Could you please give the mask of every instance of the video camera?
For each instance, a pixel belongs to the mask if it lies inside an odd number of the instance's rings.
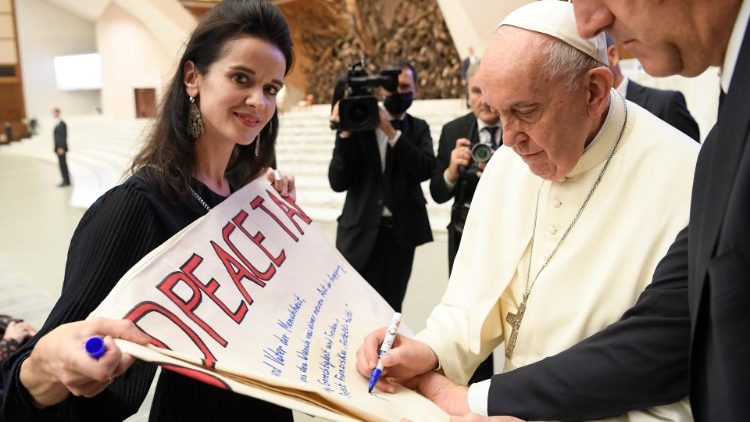
[[[360,60],[349,68],[345,80],[346,87],[345,96],[339,103],[339,124],[331,128],[348,131],[364,131],[376,129],[380,123],[380,117],[377,98],[373,94],[374,88],[381,86],[391,92],[396,92],[401,69],[385,69],[374,75],[369,75],[366,69],[364,60]]]

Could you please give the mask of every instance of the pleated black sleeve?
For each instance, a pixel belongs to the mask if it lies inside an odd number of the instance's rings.
[[[85,319],[104,299],[124,274],[144,256],[206,212],[197,202],[192,207],[164,196],[147,171],[143,169],[119,186],[112,189],[96,201],[83,216],[73,236],[69,249],[61,296],[38,335],[26,344],[2,366],[2,373],[6,397],[2,412],[6,421],[71,421],[80,422],[121,421],[138,410],[152,382],[156,368],[153,364],[138,361],[103,392],[90,399],[70,395],[63,403],[44,409],[36,409],[28,392],[19,381],[20,365],[30,354],[38,339],[61,324]],[[222,390],[173,372],[161,371],[149,416],[151,421],[205,421],[209,420],[280,421],[292,421],[292,412],[287,409],[249,397]],[[211,208],[225,200],[194,179],[191,186]]]
[[[153,212],[148,202],[133,183],[126,183],[107,192],[85,213],[73,235],[69,249],[61,296],[37,335],[4,363],[2,371],[5,390],[4,415],[7,421],[39,421],[62,420],[76,421],[97,420],[122,420],[137,411],[150,386],[155,370],[154,366],[139,361],[105,391],[94,398],[88,399],[71,396],[58,405],[41,410],[35,408],[31,397],[20,382],[19,377],[21,364],[30,354],[38,339],[61,324],[85,319],[103,300],[125,272],[161,242],[163,235],[159,232]]]

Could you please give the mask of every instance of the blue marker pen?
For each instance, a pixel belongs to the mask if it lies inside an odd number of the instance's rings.
[[[381,361],[382,356],[390,350],[395,339],[400,324],[401,314],[402,313],[396,312],[393,317],[386,333],[382,344],[378,353],[378,359],[377,366],[372,370],[369,382],[368,393],[371,393],[381,374],[383,369],[383,365]]]
[[[85,345],[85,349],[88,355],[95,359],[99,359],[106,351],[103,338],[99,336],[92,336],[86,340]]]

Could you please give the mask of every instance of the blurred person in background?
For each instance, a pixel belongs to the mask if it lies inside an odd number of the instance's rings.
[[[443,127],[439,142],[436,166],[430,182],[430,191],[433,199],[438,203],[443,203],[453,198],[454,200],[451,210],[451,219],[447,228],[448,236],[448,257],[449,275],[452,271],[453,263],[460,244],[464,226],[476,188],[482,173],[493,151],[502,145],[502,130],[498,113],[492,110],[483,100],[476,75],[481,63],[477,61],[468,68],[467,77],[468,98],[471,112],[447,123]],[[469,382],[475,382],[490,378],[493,373],[493,359],[491,354],[477,369]],[[483,151],[481,156],[472,158],[472,151]]]
[[[70,186],[70,178],[66,158],[68,150],[67,137],[68,136],[66,123],[61,119],[61,112],[59,108],[53,108],[53,116],[55,120],[55,125],[53,130],[54,146],[54,151],[58,158],[62,181],[58,186],[59,187]]]
[[[662,90],[641,85],[624,76],[620,67],[620,57],[618,48],[613,39],[608,34],[606,35],[609,66],[614,76],[614,87],[628,100],[637,104],[695,140],[696,142],[700,142],[700,134],[698,125],[689,111],[683,94],[679,91],[667,90]]]

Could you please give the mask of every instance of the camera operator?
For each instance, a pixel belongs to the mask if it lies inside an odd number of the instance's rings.
[[[452,270],[453,264],[460,243],[465,222],[475,190],[482,172],[492,152],[502,144],[502,130],[498,114],[490,109],[484,102],[475,76],[481,63],[477,61],[470,66],[467,72],[468,99],[471,112],[447,123],[443,126],[439,143],[437,161],[430,183],[430,192],[436,202],[443,203],[454,197],[451,215],[451,221],[447,227],[448,235],[448,252],[449,274]],[[476,370],[470,382],[474,382],[491,378],[493,374],[493,358],[491,354]]]
[[[338,219],[336,246],[351,264],[395,310],[400,311],[411,271],[416,246],[433,240],[420,183],[431,176],[435,163],[431,136],[427,123],[406,113],[417,91],[418,79],[414,67],[406,61],[397,61],[388,66],[400,70],[395,91],[382,90],[386,96],[382,107],[379,107],[379,126],[373,130],[351,131],[341,130],[337,132],[333,154],[329,167],[328,178],[332,189],[337,192],[347,192],[342,213]],[[339,122],[339,103],[335,97],[331,122]]]

